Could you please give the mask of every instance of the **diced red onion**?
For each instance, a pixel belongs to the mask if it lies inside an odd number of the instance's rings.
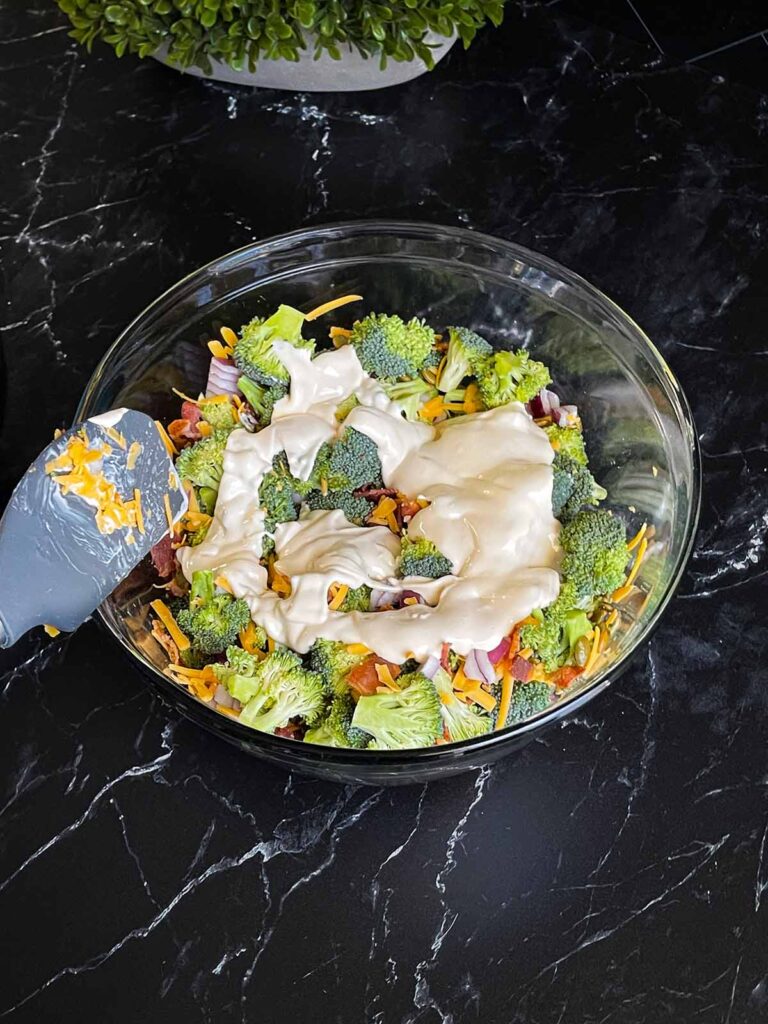
[[[206,397],[211,397],[223,394],[233,394],[237,392],[237,383],[240,376],[240,370],[229,360],[223,360],[212,356],[210,364],[206,391]]]
[[[370,607],[375,611],[383,607],[392,605],[397,595],[395,592],[378,589],[372,589],[370,597]]]
[[[560,400],[557,394],[544,387],[529,403],[529,411],[534,418],[539,418],[554,414],[554,411],[560,407]]]
[[[404,607],[406,599],[415,598],[418,604],[425,604],[426,602],[424,596],[413,590],[404,590],[395,595],[393,603],[393,607],[398,608]]]
[[[558,426],[565,426],[567,423],[567,414],[564,413],[562,409],[558,408],[559,409],[552,410],[551,417],[554,424]]]
[[[214,694],[214,699],[218,705],[229,708],[233,707],[234,703],[234,699],[223,684],[219,683]]]
[[[420,671],[430,680],[434,679],[435,675],[441,668],[440,659],[434,655],[431,655],[422,666]]]
[[[487,652],[475,649],[468,654],[464,664],[464,673],[467,678],[490,684],[493,684],[496,680],[496,674]]]
[[[509,637],[504,637],[500,643],[495,648],[488,652],[488,656],[492,664],[495,665],[507,655],[511,645],[511,641]]]
[[[561,406],[561,407],[567,414],[574,417],[578,417],[578,406],[569,404]]]
[[[526,682],[530,679],[533,669],[533,664],[518,655],[513,660],[511,666],[511,673],[513,678],[522,682]]]

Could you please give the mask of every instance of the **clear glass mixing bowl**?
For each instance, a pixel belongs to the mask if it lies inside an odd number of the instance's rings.
[[[308,310],[330,297],[357,292],[365,297],[364,308],[424,316],[437,327],[456,322],[468,324],[498,345],[525,346],[553,369],[556,391],[580,408],[596,477],[609,491],[611,503],[626,510],[630,529],[647,521],[653,536],[632,597],[622,604],[621,624],[595,671],[563,693],[551,707],[535,717],[476,740],[410,751],[374,752],[325,748],[253,731],[198,701],[163,674],[165,655],[148,631],[147,610],[152,578],[141,566],[98,610],[103,623],[170,704],[191,719],[249,753],[291,769],[338,780],[377,784],[407,783],[475,768],[509,753],[604,690],[646,640],[676,588],[692,546],[700,500],[700,457],[690,409],[677,381],[659,352],[627,314],[585,281],[549,259],[505,241],[465,230],[417,223],[361,222],[297,231],[235,251],[194,272],[160,297],[125,330],[101,361],[80,402],[77,420],[120,406],[130,406],[167,421],[179,406],[171,387],[192,393],[204,387],[209,355],[205,344],[222,325],[238,326],[255,315],[269,313],[280,301]],[[357,305],[339,310],[332,321],[348,327]]]

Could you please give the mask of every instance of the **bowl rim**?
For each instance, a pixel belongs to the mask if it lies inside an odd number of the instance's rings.
[[[477,246],[485,246],[509,258],[543,269],[583,292],[610,319],[622,323],[639,341],[672,391],[687,430],[692,467],[691,498],[685,525],[685,535],[674,563],[669,583],[651,617],[623,655],[585,687],[535,716],[477,738],[432,747],[369,751],[301,744],[301,759],[309,769],[312,764],[363,769],[365,765],[393,768],[459,758],[471,752],[481,754],[574,712],[610,685],[651,637],[677,590],[693,549],[699,520],[702,491],[702,469],[700,445],[690,404],[679,382],[662,354],[631,316],[593,284],[551,258],[519,244],[482,232],[425,221],[365,219],[336,222],[301,228],[252,242],[219,256],[179,279],[147,305],[120,333],[101,358],[82,393],[73,422],[86,418],[95,389],[116,353],[140,325],[156,316],[171,301],[219,271],[230,268],[245,259],[309,242],[318,242],[352,236],[400,235],[434,240],[435,236],[445,236]],[[217,712],[184,691],[149,662],[144,660],[124,637],[114,629],[102,605],[95,610],[101,624],[140,668],[185,714],[203,726],[246,749],[261,747],[272,762],[284,757],[287,769],[295,764],[296,740],[257,731]]]

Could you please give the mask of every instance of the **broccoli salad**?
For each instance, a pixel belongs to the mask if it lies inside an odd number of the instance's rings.
[[[449,326],[439,332],[421,319],[371,312],[347,328],[327,326],[324,341],[310,339],[310,325],[360,296],[344,296],[306,314],[286,305],[210,342],[211,359],[206,391],[195,399],[182,394],[180,416],[160,429],[188,496],[188,509],[151,556],[165,594],[151,603],[153,635],[168,655],[167,675],[199,699],[253,729],[312,744],[361,749],[405,749],[474,739],[542,712],[579,678],[599,666],[649,542],[645,526],[628,542],[624,520],[599,504],[608,496],[591,474],[578,409],[560,402],[548,368],[523,349],[499,351],[468,326]]]

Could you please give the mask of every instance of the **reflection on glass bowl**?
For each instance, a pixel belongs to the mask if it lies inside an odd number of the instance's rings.
[[[578,680],[541,714],[473,741],[407,751],[361,751],[320,747],[254,731],[198,701],[163,674],[167,658],[149,630],[147,607],[154,578],[144,564],[99,609],[101,620],[169,703],[193,720],[250,753],[290,769],[339,780],[378,784],[407,783],[473,769],[507,754],[602,691],[643,644],[673,594],[691,550],[698,514],[700,485],[699,452],[690,410],[675,378],[657,350],[626,314],[588,283],[547,258],[501,240],[460,229],[397,222],[357,222],[295,232],[235,251],[190,275],[158,299],[123,332],[98,366],[80,402],[78,420],[124,404],[164,420],[173,418],[178,400],[170,389],[193,391],[204,387],[209,354],[205,344],[223,324],[236,326],[285,302],[306,310],[331,295],[364,294],[366,308],[427,317],[432,324],[467,323],[499,346],[523,345],[552,368],[555,389],[579,407],[596,478],[608,489],[611,502],[629,512],[629,531],[647,521],[651,540],[633,592],[622,605],[620,623],[592,673]],[[355,313],[342,308],[334,322],[348,327]]]

